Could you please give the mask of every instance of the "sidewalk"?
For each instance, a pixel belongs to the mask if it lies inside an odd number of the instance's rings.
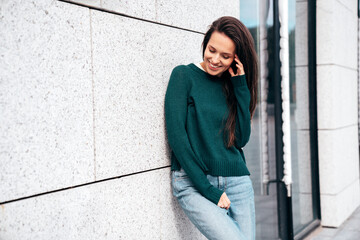
[[[338,228],[331,228],[321,227],[316,230],[309,236],[304,239],[307,240],[360,240],[360,208],[359,206],[352,215]]]

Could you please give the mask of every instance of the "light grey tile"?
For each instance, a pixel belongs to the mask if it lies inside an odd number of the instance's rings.
[[[235,0],[231,0],[225,1],[220,2],[215,0],[204,0],[196,1],[186,0],[182,1],[170,0],[158,0],[157,3],[158,14],[157,15],[157,19],[159,22],[181,27],[206,33],[208,27],[213,21],[222,16],[232,16],[238,18],[240,17],[240,2]]]
[[[160,239],[161,219],[161,208],[165,207],[160,190],[160,183],[163,175],[168,173],[169,169],[161,169],[89,185],[58,192],[2,205],[0,221],[0,239],[106,239]]]
[[[90,219],[91,225],[95,230],[94,239],[101,239],[104,235],[108,239],[160,239],[161,219],[160,208],[162,207],[161,202],[160,188],[161,176],[169,169],[161,169],[143,173],[124,177],[110,181],[105,181],[99,184],[94,185],[93,191],[94,199],[94,204],[96,208]]]
[[[360,207],[358,207],[357,210],[356,209],[351,217],[352,218],[360,219]]]
[[[156,21],[157,9],[156,4],[157,0],[144,0],[140,1],[126,0],[102,0],[102,8],[108,10],[118,13],[124,14],[135,17],[148,20]]]
[[[354,211],[358,206],[360,201],[359,184],[358,178],[356,181],[346,188],[341,192],[337,194],[325,194],[321,193],[320,197],[321,211],[322,220],[321,221],[322,226],[329,227],[339,227]],[[323,184],[321,183],[322,179],[320,179],[320,190]]]
[[[203,0],[199,1],[192,1],[188,0],[184,1],[176,1],[172,0],[168,1],[160,0],[132,1],[110,0],[102,0],[102,8],[119,13],[128,15],[134,17],[157,22],[178,27],[196,31],[205,32],[210,24],[219,17],[227,15],[239,18],[240,16],[240,5],[239,1],[232,0],[221,2],[213,0],[207,1]]]
[[[342,230],[337,233],[333,239],[336,240],[355,240],[360,239],[360,232],[358,231],[348,231]]]
[[[318,125],[318,129],[331,129],[345,127],[357,124],[358,117],[357,92],[357,71],[335,65],[324,65],[317,67],[317,103]]]
[[[311,240],[332,240],[332,238],[331,237],[319,236],[315,236],[315,237],[308,239]]]
[[[358,146],[357,125],[349,127],[335,130],[323,130],[318,133],[319,158],[320,192],[323,194],[329,194],[336,195],[341,193],[346,188],[355,183],[355,181],[359,179],[359,166],[358,157],[359,155]]]
[[[358,218],[354,218],[350,217],[350,219],[349,219],[343,224],[342,229],[344,231],[349,231],[347,230],[354,231],[360,231],[360,219]]]
[[[358,5],[356,1],[348,0],[337,0],[338,2],[348,10],[348,14],[356,15],[356,17],[358,13],[357,9],[358,11]]]
[[[101,1],[105,1],[103,0],[70,0],[69,2],[79,3],[84,5],[87,6],[97,7],[101,7]]]
[[[169,153],[165,131],[164,110],[164,101],[167,85],[172,69],[179,64],[187,64],[201,61],[201,44],[203,35],[124,17],[94,11],[92,12],[94,73],[95,97],[95,117],[96,167],[97,179],[101,179],[133,172],[169,165]]]
[[[90,35],[89,10],[78,6],[57,1],[19,1],[2,1],[0,13],[0,113],[0,202],[14,199],[94,180],[92,90],[90,56]]]
[[[92,239],[93,230],[89,220],[90,220],[95,207],[91,192],[88,187],[83,188],[77,188],[70,190],[49,194],[34,198],[13,202],[8,204],[2,205],[0,221],[0,239],[88,239]]]
[[[317,43],[317,64],[335,64],[348,67],[356,70],[357,68],[357,45],[357,28],[358,22],[357,14],[351,14],[348,8],[342,4],[337,0],[321,1],[317,1]],[[351,5],[356,5],[355,1],[352,1]]]
[[[320,233],[319,236],[329,237],[333,237],[339,230],[338,228],[328,228],[324,227]]]

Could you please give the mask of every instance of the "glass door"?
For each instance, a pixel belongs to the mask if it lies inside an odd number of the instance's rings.
[[[317,219],[316,208],[316,191],[317,193],[316,184],[313,188],[316,176],[312,171],[312,151],[311,147],[316,147],[317,143],[312,146],[311,141],[310,113],[309,108],[309,86],[309,38],[308,34],[309,30],[308,15],[309,11],[308,1],[288,0],[289,32],[289,69],[290,91],[290,109],[291,140],[292,176],[293,180],[292,191],[292,203],[293,229],[295,236],[300,233],[310,225]]]
[[[252,120],[252,131],[249,143],[245,146],[244,150],[247,160],[247,164],[251,173],[251,178],[253,182],[255,194],[256,212],[257,239],[279,239],[278,224],[278,212],[277,191],[276,184],[270,184],[270,180],[276,179],[275,133],[274,100],[273,61],[270,61],[273,57],[272,44],[273,46],[273,5],[271,1],[240,0],[240,19],[249,29],[254,39],[259,59],[260,73],[258,93],[258,99],[256,111]]]
[[[288,0],[289,81],[290,115],[290,130],[292,173],[292,195],[288,198],[286,189],[282,180],[283,175],[282,128],[281,112],[282,108],[281,95],[281,79],[280,72],[281,64],[279,56],[280,48],[278,0],[240,0],[240,19],[249,29],[253,36],[259,58],[260,69],[257,108],[252,121],[252,130],[251,139],[244,149],[255,191],[256,213],[257,239],[291,239],[295,234],[295,239],[302,235],[320,217],[316,214],[317,192],[314,175],[313,151],[311,141],[313,144],[312,133],[316,128],[312,129],[310,122],[309,83],[309,57],[313,57],[308,51],[308,1]]]

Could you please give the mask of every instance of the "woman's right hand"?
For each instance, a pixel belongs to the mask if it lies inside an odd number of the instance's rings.
[[[231,202],[230,201],[225,192],[221,195],[221,197],[217,205],[218,206],[222,208],[224,208],[228,210],[230,207]]]

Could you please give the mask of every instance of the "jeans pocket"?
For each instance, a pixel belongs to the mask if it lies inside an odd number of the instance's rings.
[[[173,195],[178,198],[182,196],[186,191],[184,190],[191,189],[194,187],[194,186],[192,182],[184,170],[179,170],[181,171],[173,171],[172,185],[173,189]]]

